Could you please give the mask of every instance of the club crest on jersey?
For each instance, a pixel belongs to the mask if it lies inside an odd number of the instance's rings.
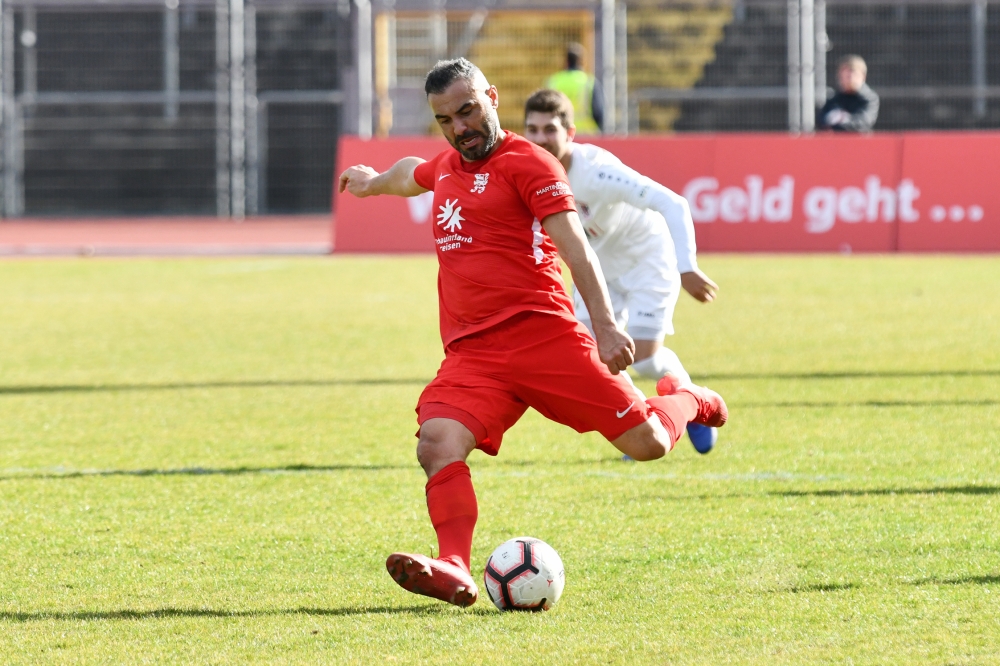
[[[489,177],[489,172],[484,174],[475,174],[474,176],[475,180],[473,188],[469,191],[479,194],[484,193]]]
[[[461,210],[461,206],[456,206],[458,199],[451,200],[446,199],[445,204],[439,206],[441,213],[437,214],[438,225],[444,225],[444,231],[451,233],[462,229],[461,222],[465,219],[460,214]]]

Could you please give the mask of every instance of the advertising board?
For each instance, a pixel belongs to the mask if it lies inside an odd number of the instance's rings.
[[[822,135],[799,137],[777,134],[710,135],[671,137],[598,138],[591,141],[611,151],[626,164],[683,195],[689,201],[700,251],[766,252],[1000,251],[1000,132],[957,132],[859,135]],[[336,193],[335,252],[419,252],[432,251],[433,195],[428,193],[408,199],[384,196],[362,200]],[[442,139],[410,138],[364,141],[349,137],[341,140],[337,174],[349,165],[363,163],[382,171],[407,154],[427,158],[448,147]]]

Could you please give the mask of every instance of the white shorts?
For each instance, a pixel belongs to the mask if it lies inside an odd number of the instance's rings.
[[[659,253],[645,255],[638,265],[621,276],[606,280],[616,321],[635,339],[662,341],[665,335],[672,335],[674,331],[672,320],[680,289],[680,276],[671,257],[666,257]],[[575,316],[592,331],[591,317],[578,291],[574,290]]]

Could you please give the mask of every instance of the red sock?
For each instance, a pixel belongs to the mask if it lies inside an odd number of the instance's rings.
[[[470,569],[473,533],[478,516],[478,506],[469,468],[465,462],[458,461],[448,465],[429,479],[426,485],[427,504],[432,524],[437,534],[439,545],[439,559],[449,558],[453,560],[459,559],[468,573]]]
[[[687,423],[698,414],[698,403],[695,397],[687,392],[682,392],[670,395],[651,397],[646,400],[649,407],[654,412],[670,435],[672,443],[676,443],[684,433]]]

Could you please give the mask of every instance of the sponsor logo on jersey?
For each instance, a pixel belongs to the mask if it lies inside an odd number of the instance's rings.
[[[463,236],[459,234],[450,234],[450,235],[435,239],[435,241],[438,246],[439,251],[444,252],[451,250],[460,248],[463,243],[472,243],[473,241],[472,236]]]
[[[570,189],[567,183],[559,181],[536,191],[536,197],[551,192],[551,196],[560,196],[570,194]]]
[[[438,180],[439,182],[445,178],[446,178],[452,175],[453,174],[448,173],[447,174],[443,174],[439,176]]]
[[[462,229],[461,222],[465,219],[461,215],[461,206],[456,206],[458,199],[451,200],[447,199],[445,204],[439,206],[440,212],[437,217],[439,226],[444,224],[444,231],[451,233]]]
[[[484,174],[474,174],[475,181],[473,187],[470,191],[473,193],[481,194],[485,192],[489,177],[489,172]]]

